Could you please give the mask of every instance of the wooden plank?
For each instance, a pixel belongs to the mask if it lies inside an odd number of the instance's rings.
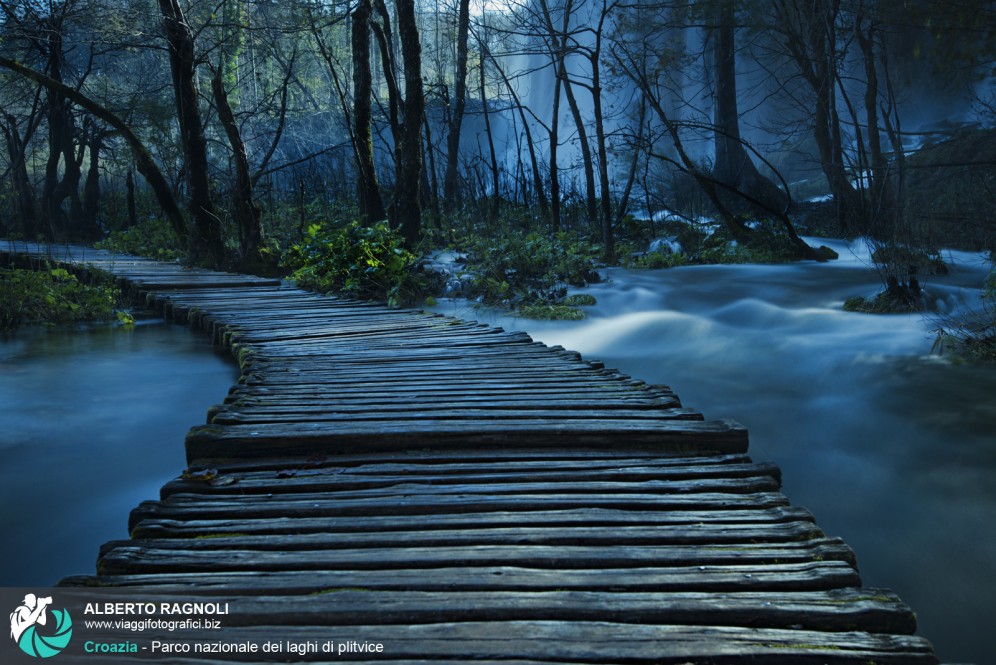
[[[362,589],[408,591],[539,591],[551,589],[626,592],[709,591],[778,590],[824,590],[860,586],[860,579],[854,568],[845,561],[811,561],[811,562],[721,566],[653,567],[561,571],[503,566],[462,567],[452,566],[436,569],[395,569],[388,575],[381,571],[346,570],[206,573],[125,575],[93,577],[89,576],[66,578],[59,585],[78,586],[138,586],[181,591],[192,587],[202,594],[223,593],[252,596],[278,592],[284,595],[309,595],[322,590]]]
[[[821,560],[853,561],[853,552],[838,538],[822,538],[801,542],[698,545],[660,545],[641,547],[501,545],[336,549],[334,553],[322,550],[192,549],[145,547],[141,541],[129,541],[106,552],[98,559],[98,574],[218,572],[242,570],[276,571],[335,570],[378,570],[479,566],[510,566],[552,569],[590,569],[704,565],[744,565],[803,562]]]
[[[264,473],[296,469],[326,470],[330,473],[338,473],[340,469],[349,473],[418,473],[422,472],[459,474],[504,469],[509,471],[570,469],[585,466],[593,468],[624,468],[628,466],[650,465],[662,468],[692,466],[708,467],[752,463],[750,457],[744,454],[681,454],[632,450],[621,447],[615,449],[578,447],[562,450],[545,448],[505,450],[481,448],[461,450],[436,450],[416,449],[392,452],[363,451],[358,453],[329,456],[291,457],[230,458],[218,460],[213,473],[236,474]],[[774,474],[777,465],[761,463]],[[204,468],[194,465],[189,470],[194,471]]]
[[[343,453],[361,450],[395,450],[481,446],[515,447],[620,445],[653,447],[662,451],[707,450],[724,453],[747,452],[747,434],[745,428],[731,421],[662,420],[650,423],[626,420],[577,418],[573,420],[536,421],[508,420],[500,422],[474,420],[466,422],[433,420],[411,421],[366,421],[360,426],[347,423],[313,423],[238,425],[205,425],[193,428],[186,438],[187,457],[189,461],[204,458]]]
[[[567,411],[591,411],[604,407],[651,410],[661,410],[680,407],[679,401],[656,398],[624,397],[608,397],[601,399],[586,398],[573,400],[552,398],[537,404],[535,397],[513,395],[510,397],[479,395],[469,399],[407,396],[397,396],[388,401],[382,396],[368,395],[343,399],[330,399],[326,396],[315,400],[300,398],[228,399],[226,404],[213,406],[208,412],[208,423],[229,421],[243,413],[260,418],[282,414],[335,412],[343,414],[369,412],[374,406],[380,413],[407,412],[419,408],[431,411],[450,411],[486,407],[490,411],[522,409],[526,410],[551,409],[559,413]]]
[[[130,513],[129,530],[145,519],[154,518],[184,520],[222,519],[226,518],[255,519],[279,518],[294,519],[304,517],[402,515],[423,518],[427,514],[478,514],[503,512],[558,511],[581,509],[602,509],[632,511],[713,510],[761,510],[785,506],[789,503],[783,494],[773,492],[753,494],[728,494],[712,493],[610,496],[586,494],[545,494],[540,501],[536,495],[419,495],[408,497],[387,496],[346,502],[319,495],[308,495],[304,502],[300,496],[291,498],[275,495],[262,500],[257,497],[182,495],[172,495],[167,501],[144,501]]]
[[[315,409],[298,408],[292,411],[274,412],[254,409],[240,410],[218,410],[211,419],[210,423],[224,425],[322,423],[347,423],[359,425],[365,422],[381,422],[387,420],[399,424],[412,421],[421,423],[428,419],[434,422],[447,420],[458,421],[507,421],[510,417],[520,421],[530,420],[568,423],[575,418],[582,418],[590,422],[593,418],[625,418],[634,423],[641,421],[653,422],[676,420],[703,421],[702,415],[689,409],[670,409],[636,410],[623,407],[579,410],[527,409],[520,406],[506,409],[465,407],[452,409],[426,408],[411,405],[406,408],[384,409],[377,407],[346,409],[329,408]]]
[[[372,470],[335,468],[315,469],[292,467],[269,473],[213,475],[205,480],[190,475],[173,480],[163,487],[162,497],[184,492],[202,494],[319,493],[381,487],[401,491],[418,483],[434,492],[450,491],[527,492],[537,490],[575,491],[583,485],[591,491],[683,493],[693,491],[767,491],[778,489],[779,471],[775,465],[746,464],[742,465],[667,467],[644,466],[621,468],[566,468],[558,470],[515,471],[508,469],[476,470],[466,467],[460,472],[440,473],[432,469],[403,468],[397,471],[377,473]]]
[[[702,544],[708,546],[723,546],[747,543],[762,543],[771,544],[821,539],[825,534],[809,521],[769,524],[729,524],[618,526],[609,531],[603,527],[492,527],[374,531],[339,531],[329,527],[310,533],[297,532],[294,523],[286,524],[282,533],[249,534],[216,532],[191,539],[163,538],[144,538],[139,541],[110,541],[102,546],[101,554],[134,544],[157,550],[181,549],[187,552],[208,552],[213,550],[300,551],[323,551],[334,557],[334,551],[351,549],[422,548],[500,546],[546,547],[561,546],[647,547]]]
[[[461,387],[428,385],[420,386],[381,386],[376,390],[362,389],[350,390],[346,387],[339,387],[333,395],[319,386],[300,384],[288,384],[273,386],[240,384],[232,388],[226,401],[245,399],[254,400],[264,404],[275,403],[279,400],[294,401],[330,400],[343,401],[351,399],[368,401],[372,398],[387,402],[406,397],[458,398],[464,401],[486,401],[497,398],[553,399],[557,396],[622,400],[629,398],[637,399],[656,396],[653,392],[619,382],[609,387],[575,386],[558,387],[554,386],[528,385],[522,387],[504,386],[490,387],[485,395],[467,395]]]
[[[788,506],[759,510],[692,510],[659,512],[582,508],[573,510],[455,514],[427,514],[419,517],[418,526],[424,530],[527,527],[535,529],[585,526],[609,531],[619,527],[639,526],[738,525],[763,526],[786,523],[814,524],[813,516],[803,509]],[[145,518],[131,529],[132,538],[183,538],[214,537],[220,534],[263,535],[303,534],[334,531],[345,533],[411,530],[413,521],[408,517],[387,515],[301,517],[289,518],[281,517],[257,518],[233,515],[212,519],[189,519]]]

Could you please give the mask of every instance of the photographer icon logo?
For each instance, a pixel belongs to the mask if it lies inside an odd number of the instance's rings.
[[[50,613],[53,621],[49,624],[47,608],[54,602],[51,597],[37,597],[33,594],[27,594],[22,603],[10,615],[11,637],[22,651],[31,656],[45,658],[57,655],[68,645],[72,637],[72,620],[67,610],[50,609]]]

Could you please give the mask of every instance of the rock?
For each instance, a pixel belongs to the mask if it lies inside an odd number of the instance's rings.
[[[826,260],[836,260],[839,258],[839,254],[831,248],[825,245],[820,245],[816,250],[817,254]]]

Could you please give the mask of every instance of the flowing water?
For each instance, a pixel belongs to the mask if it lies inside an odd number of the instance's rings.
[[[0,586],[47,586],[70,574],[93,574],[99,546],[108,540],[127,538],[128,512],[144,500],[157,498],[159,488],[185,468],[183,439],[190,426],[204,422],[208,407],[221,401],[239,374],[233,360],[213,352],[206,338],[186,328],[159,320],[144,320],[130,330],[119,326],[94,326],[79,330],[26,330],[0,340],[0,490],[0,533],[4,534],[0,548]]]
[[[573,349],[644,381],[672,386],[685,405],[701,411],[708,419],[733,418],[749,427],[752,458],[779,463],[784,473],[784,490],[793,503],[810,508],[827,534],[841,536],[855,549],[865,586],[893,588],[918,612],[921,634],[933,641],[942,659],[992,663],[991,632],[996,615],[996,368],[952,364],[929,354],[937,322],[918,315],[865,315],[842,312],[843,299],[855,295],[872,296],[882,288],[863,248],[820,240],[840,251],[841,260],[826,264],[701,266],[656,271],[606,270],[608,281],[583,290],[599,300],[582,322],[543,322],[513,318],[460,301],[441,302],[434,310],[530,333],[535,339]],[[926,295],[939,311],[956,312],[977,304],[988,264],[977,255],[954,253],[945,256],[955,263],[949,276],[929,278]]]

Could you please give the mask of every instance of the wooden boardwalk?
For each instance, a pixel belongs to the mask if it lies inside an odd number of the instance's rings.
[[[779,468],[747,458],[747,431],[735,422],[705,420],[665,387],[647,385],[565,350],[535,343],[526,335],[429,314],[321,296],[270,280],[180,267],[87,249],[0,243],[0,253],[49,255],[58,262],[103,269],[168,318],[190,324],[232,350],[243,368],[239,384],[185,440],[190,468],[131,513],[131,539],[104,545],[93,576],[65,579],[63,585],[143,588],[174,595],[189,590],[233,601],[224,639],[325,640],[383,643],[383,652],[330,658],[320,653],[282,659],[346,662],[609,663],[937,664],[929,642],[915,635],[914,613],[890,591],[862,588],[853,553],[841,540],[824,535],[807,511],[792,506],[779,491]]]

